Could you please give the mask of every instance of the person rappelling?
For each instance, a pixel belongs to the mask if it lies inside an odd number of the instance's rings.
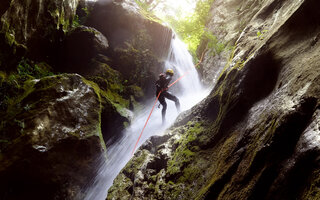
[[[167,98],[175,102],[176,107],[178,112],[180,112],[180,103],[178,98],[168,92],[168,88],[169,88],[180,80],[190,72],[185,72],[185,73],[172,83],[169,86],[170,81],[171,81],[174,74],[174,72],[172,69],[168,69],[166,72],[159,75],[159,80],[156,81],[156,93],[157,97],[152,108],[150,113],[142,130],[140,134],[132,152],[132,156],[133,155],[141,137],[145,129],[153,111],[156,104],[158,100],[163,107],[162,112],[162,122],[164,125],[165,121],[165,117],[167,105],[165,99],[166,98]]]
[[[156,82],[156,96],[160,95],[158,99],[163,108],[162,109],[162,124],[166,123],[165,122],[165,118],[167,106],[166,99],[165,101],[166,98],[175,102],[175,105],[178,112],[180,112],[180,104],[179,99],[175,96],[168,92],[168,86],[171,81],[174,74],[174,72],[172,69],[168,69],[165,73],[161,73],[159,76],[159,78]]]

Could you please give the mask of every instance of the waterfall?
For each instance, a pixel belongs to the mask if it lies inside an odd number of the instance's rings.
[[[145,123],[153,105],[155,99],[151,99],[143,111],[140,112],[135,118],[130,127],[125,130],[122,138],[111,146],[107,147],[107,163],[102,163],[98,170],[98,175],[88,186],[84,192],[86,196],[84,199],[89,200],[103,200],[106,198],[108,190],[112,185],[114,180],[121,170],[131,158],[131,153]],[[179,98],[181,105],[181,111],[188,110],[208,95],[209,91],[204,89],[201,85],[197,72],[192,61],[192,57],[187,50],[183,42],[176,38],[171,40],[171,46],[168,57],[166,62],[164,71],[169,68],[173,69],[175,73],[173,81],[177,79],[181,76],[187,73],[183,78],[169,89],[170,92]],[[138,147],[150,137],[154,135],[162,135],[165,130],[172,125],[178,115],[174,102],[167,100],[166,124],[162,126],[161,113],[161,109],[155,108],[139,142]]]

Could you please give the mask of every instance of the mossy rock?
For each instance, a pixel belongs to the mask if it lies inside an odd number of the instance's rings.
[[[0,145],[2,153],[0,157],[2,164],[0,168],[0,196],[5,196],[11,199],[19,199],[23,198],[32,199],[74,199],[76,194],[81,194],[80,190],[91,178],[95,176],[94,169],[98,163],[105,159],[105,144],[102,137],[100,123],[101,125],[101,111],[102,109],[100,97],[91,86],[85,83],[83,77],[73,74],[52,76],[36,80],[27,80],[24,87],[24,91],[17,99],[16,104],[8,108],[12,114],[6,120],[1,122],[0,133],[1,143],[8,143],[4,146]],[[11,126],[5,126],[12,121],[16,122],[13,130]],[[8,134],[15,137],[8,138]]]

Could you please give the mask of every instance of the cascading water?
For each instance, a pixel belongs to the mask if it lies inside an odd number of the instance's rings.
[[[131,153],[139,136],[153,105],[155,99],[152,99],[147,105],[144,110],[139,113],[128,129],[124,133],[122,138],[111,146],[108,147],[108,159],[106,163],[102,163],[98,170],[98,176],[88,186],[85,192],[85,200],[103,200],[106,198],[108,190],[111,186],[115,178],[130,159],[132,155]],[[183,43],[178,38],[172,40],[168,58],[166,62],[164,71],[168,68],[172,68],[175,72],[173,79],[173,81],[186,73],[186,76],[169,89],[169,92],[171,92],[179,98],[181,105],[181,111],[189,109],[201,100],[208,94],[209,90],[205,90],[201,85],[197,72],[192,61],[192,58]],[[161,135],[168,127],[172,125],[178,115],[174,102],[166,99],[168,106],[166,116],[166,124],[162,126],[161,113],[161,109],[155,108],[139,142],[138,147],[150,137],[154,135]]]

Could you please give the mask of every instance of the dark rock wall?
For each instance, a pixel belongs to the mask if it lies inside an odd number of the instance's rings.
[[[320,47],[318,40],[320,28],[319,13],[320,4],[317,0],[301,1],[232,1],[214,1],[212,10],[227,9],[235,13],[245,8],[241,6],[247,4],[245,18],[246,22],[242,31],[234,35],[232,31],[221,32],[231,41],[236,41],[214,88],[209,96],[198,105],[181,115],[172,128],[163,137],[153,137],[143,145],[119,175],[110,189],[108,199],[255,199],[320,199],[319,178],[319,158],[320,154],[318,118],[319,98],[319,67],[320,61],[318,54]],[[218,12],[219,24],[224,24],[224,20],[232,23],[226,26],[235,27],[231,24],[239,24],[238,17],[222,18]],[[207,56],[212,62],[204,63],[206,69],[216,68],[215,57]],[[217,16],[213,13],[211,24]]]
[[[11,59],[19,60],[23,56],[27,54],[34,59],[43,59],[47,56],[54,53],[53,45],[56,40],[59,27],[61,24],[66,31],[72,23],[76,11],[78,0],[61,0],[49,1],[51,0],[43,1],[26,1],[22,0],[20,1],[9,1],[10,5],[2,4],[3,10],[1,13],[1,33],[0,40],[11,47],[3,48],[3,44],[2,47],[3,51],[10,51],[4,53],[8,54],[11,53],[15,55]],[[1,68],[12,68],[13,66],[8,64],[8,63],[4,57],[1,63]]]
[[[121,132],[129,125],[132,118],[132,111],[140,109],[143,101],[149,97],[145,91],[151,91],[154,96],[154,82],[163,67],[163,61],[170,47],[171,31],[152,19],[142,15],[134,1],[110,2],[109,8],[104,5],[95,6],[92,2],[73,0],[39,0],[31,1],[14,0],[1,2],[0,9],[0,139],[0,199],[83,199],[82,191],[96,174],[98,167],[106,161],[106,147],[121,137]],[[123,28],[127,34],[121,34],[121,43],[108,31],[115,32]],[[111,17],[106,21],[105,15],[96,16],[101,11],[107,12]],[[123,20],[131,23],[123,24]],[[114,20],[122,16],[121,20]],[[94,22],[101,22],[97,26]]]

